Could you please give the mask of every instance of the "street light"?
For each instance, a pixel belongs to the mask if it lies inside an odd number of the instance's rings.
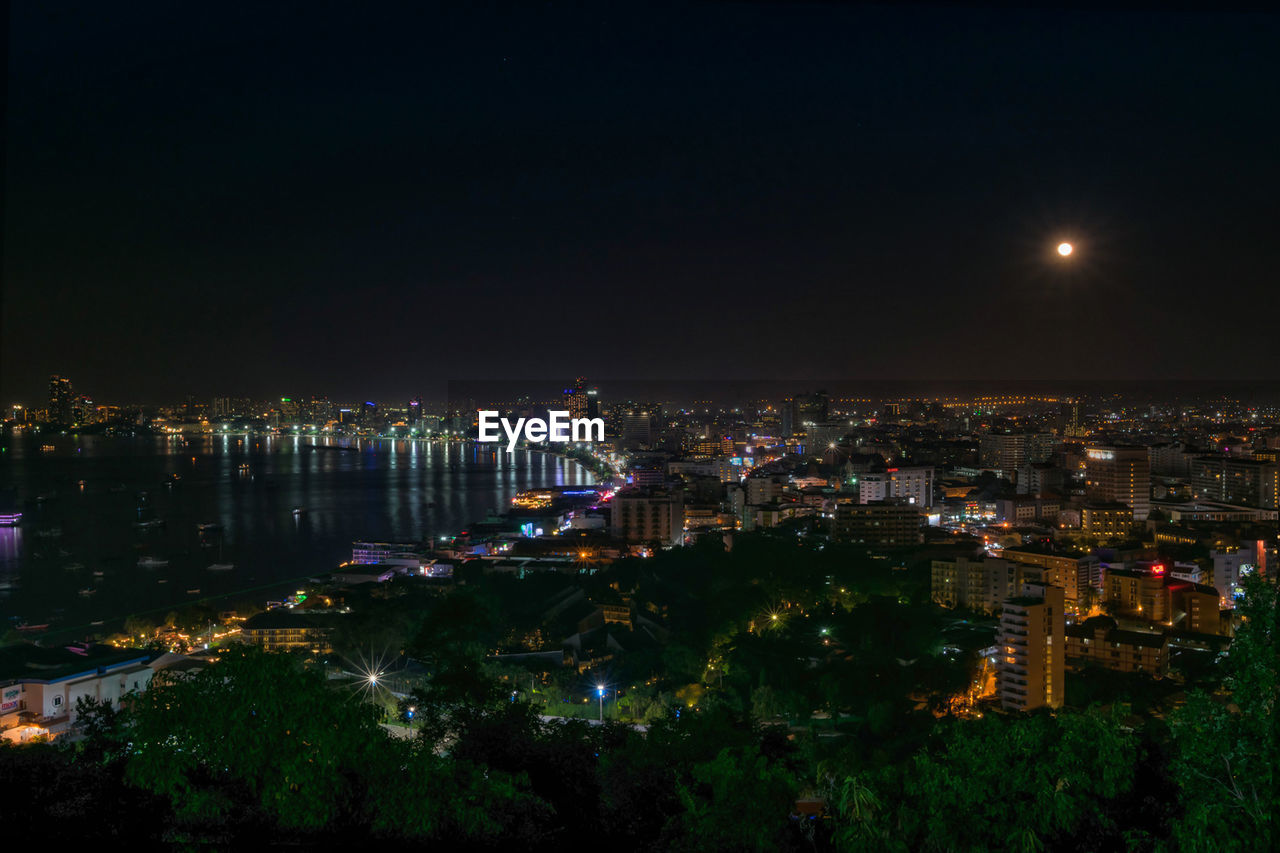
[[[603,706],[604,684],[597,684],[597,690],[599,702],[599,722],[603,723]]]

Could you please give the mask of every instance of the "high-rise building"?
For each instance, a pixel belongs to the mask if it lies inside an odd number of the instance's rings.
[[[947,607],[958,607],[986,613],[995,613],[1019,587],[1021,580],[1021,568],[1011,561],[990,558],[975,560],[963,557],[952,560],[933,560],[931,570],[931,597],[934,602]]]
[[[633,406],[624,410],[621,419],[621,443],[624,448],[633,448],[642,446],[649,447],[655,443],[658,431],[657,426],[657,418],[658,408],[654,406]]]
[[[909,504],[923,508],[933,507],[934,501],[934,467],[916,467],[889,468],[882,472],[873,472],[865,474],[859,480],[860,503],[864,504],[881,501],[904,501]]]
[[[825,391],[818,391],[812,394],[797,395],[789,401],[790,420],[789,429],[791,433],[805,432],[807,424],[820,424],[828,421],[829,397]]]
[[[1237,458],[1223,454],[1214,456],[1202,456],[1194,458],[1191,463],[1192,487],[1195,499],[1276,509],[1280,504],[1280,466],[1270,460]]]
[[[1062,705],[1064,696],[1064,657],[1065,651],[1063,590],[1058,587],[1027,582],[1023,584],[1021,593],[1004,601],[998,637],[997,684],[1002,706],[1007,710],[1028,711],[1042,707],[1057,708]]]
[[[662,546],[673,546],[682,543],[684,524],[684,512],[683,493],[681,489],[643,488],[627,488],[616,493],[611,503],[611,535],[628,542],[656,544]]]
[[[922,516],[919,508],[908,504],[883,502],[866,504],[839,504],[832,525],[833,538],[843,541],[881,547],[901,547],[919,544],[922,540],[921,526]]]
[[[56,375],[51,375],[49,385],[49,411],[48,418],[50,422],[63,426],[71,426],[74,422],[73,410],[75,399],[71,381],[67,378]]]
[[[589,417],[590,399],[585,378],[579,376],[572,386],[563,391],[563,402],[571,418],[582,418]]]
[[[1095,445],[1085,448],[1086,494],[1090,501],[1102,503],[1119,502],[1132,508],[1135,522],[1145,521],[1150,513],[1150,461],[1146,447],[1107,445]]]
[[[1020,469],[1027,465],[1046,462],[1052,453],[1052,437],[1049,433],[1033,432],[991,432],[979,436],[979,462],[982,467],[996,469],[1008,480],[1016,480]]]

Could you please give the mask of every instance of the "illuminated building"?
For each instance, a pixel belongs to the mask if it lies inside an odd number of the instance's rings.
[[[1227,548],[1211,551],[1213,586],[1222,593],[1222,606],[1230,608],[1234,607],[1236,596],[1240,587],[1242,577],[1255,572],[1265,574],[1266,547],[1263,541],[1255,540],[1237,548]]]
[[[954,560],[933,560],[931,567],[931,599],[942,606],[962,608],[985,613],[995,613],[1006,599],[1012,596],[1021,585],[1021,568],[1008,560],[990,558],[975,560],[960,556]]]
[[[657,426],[658,408],[649,406],[640,406],[627,409],[622,413],[619,424],[621,443],[623,448],[646,447],[651,446],[655,443],[658,431]]]
[[[900,547],[919,544],[922,540],[921,525],[924,517],[916,506],[906,504],[879,502],[866,504],[838,504],[832,526],[832,535],[836,540],[870,545],[880,547]]]
[[[306,650],[316,654],[333,653],[328,639],[333,626],[326,618],[281,608],[276,608],[251,617],[242,625],[242,637],[245,642],[258,644],[268,651]]]
[[[418,568],[429,559],[421,550],[421,545],[414,543],[357,541],[353,542],[351,564],[366,565],[383,564],[414,568]]]
[[[147,690],[154,672],[146,663],[152,655],[136,649],[120,649],[109,646],[83,644],[52,648],[22,644],[0,649],[0,728],[15,735],[6,739],[23,740],[21,729],[35,727],[55,738],[70,731],[76,716],[76,702],[82,698],[104,701],[117,708],[129,692]]]
[[[592,399],[586,386],[586,379],[579,376],[575,381],[573,386],[564,390],[563,395],[563,401],[564,407],[569,413],[570,418],[579,418],[594,417],[590,413]]]
[[[783,409],[783,427],[787,435],[806,432],[806,425],[824,423],[828,421],[829,399],[825,391],[817,391],[816,393],[797,395],[788,401]]]
[[[1014,548],[1001,551],[1003,557],[1020,565],[1036,567],[1043,570],[1043,582],[1063,588],[1066,606],[1070,609],[1080,600],[1086,597],[1090,589],[1101,590],[1103,586],[1101,564],[1097,557],[1057,553],[1026,548]]]
[[[872,472],[864,474],[858,481],[860,502],[865,504],[880,501],[901,501],[924,508],[932,507],[934,503],[934,467],[905,467],[901,468],[889,468],[882,472]]]
[[[1121,539],[1132,535],[1134,523],[1134,511],[1129,505],[1117,502],[1109,503],[1089,502],[1081,508],[1081,528],[1085,534],[1103,539]]]
[[[518,493],[512,500],[513,506],[522,509],[541,509],[551,506],[555,498],[555,493],[547,490],[529,490]]]
[[[626,488],[616,492],[611,502],[611,532],[614,537],[633,543],[652,543],[664,546],[674,546],[683,542],[684,518],[683,490]]]
[[[1052,435],[1040,432],[991,432],[979,436],[979,463],[981,467],[995,469],[1005,478],[1015,480],[1023,466],[1047,461],[1052,450]]]
[[[1002,707],[1011,711],[1029,711],[1041,707],[1058,708],[1063,704],[1065,647],[1064,636],[1063,589],[1053,586],[1024,582],[1022,593],[1004,601],[998,636],[997,685]]]
[[[1150,460],[1146,447],[1106,445],[1096,445],[1085,448],[1086,495],[1090,501],[1102,503],[1122,503],[1132,508],[1134,520],[1140,522],[1146,520],[1150,512]]]
[[[1269,460],[1236,458],[1224,455],[1195,457],[1191,463],[1192,488],[1195,499],[1273,509],[1277,509],[1280,495],[1280,466]]]
[[[56,375],[51,375],[49,383],[49,405],[48,420],[52,423],[63,426],[72,426],[74,422],[73,409],[75,398],[71,381],[66,378]]]
[[[1099,666],[1109,670],[1127,673],[1145,672],[1158,679],[1167,675],[1169,663],[1169,638],[1162,633],[1154,633],[1120,630],[1115,619],[1107,616],[1094,616],[1079,624],[1066,626],[1066,658],[1080,664]]]

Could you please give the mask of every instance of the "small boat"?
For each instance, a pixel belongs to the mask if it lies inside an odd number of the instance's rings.
[[[109,491],[113,493],[121,493],[127,490],[125,484],[118,484],[109,488]]]
[[[161,519],[150,519],[150,520],[135,522],[135,528],[146,530],[165,526],[165,521]]]
[[[214,563],[207,567],[209,571],[220,572],[230,571],[235,568],[234,564],[226,563]]]
[[[102,626],[105,622],[102,620],[98,620],[90,623],[91,626],[95,627]]]
[[[220,524],[215,522],[206,522],[204,523],[199,523],[197,526],[198,531],[202,533],[220,531],[222,528]]]
[[[292,514],[296,517],[298,517],[306,513],[307,509],[304,507],[294,507],[292,510]]]
[[[145,556],[140,558],[137,563],[138,567],[143,568],[157,568],[164,567],[169,565],[169,561],[158,557]]]
[[[162,578],[157,580],[158,585],[159,584],[164,584],[168,582],[168,580],[164,578]]]
[[[97,570],[92,573],[95,578],[99,578],[104,576],[104,572],[101,570]]]
[[[23,632],[37,632],[46,630],[50,627],[48,623],[37,624],[21,623],[16,626],[16,630]]]
[[[83,563],[76,562],[72,562],[63,567],[67,571],[76,571],[81,570],[85,567]]]
[[[43,538],[60,538],[63,534],[61,527],[52,527],[43,530],[37,531],[37,536]]]
[[[96,593],[96,589],[92,588],[84,588],[78,591],[80,596],[87,597],[91,596]]]
[[[196,595],[200,594],[201,591],[198,587],[193,589],[188,589],[186,594]]]

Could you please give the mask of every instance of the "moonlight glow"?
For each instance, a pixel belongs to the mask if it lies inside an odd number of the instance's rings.
[[[1073,251],[1072,243],[1064,242],[1058,245],[1057,250],[1058,254],[1064,257],[1071,255]]]

